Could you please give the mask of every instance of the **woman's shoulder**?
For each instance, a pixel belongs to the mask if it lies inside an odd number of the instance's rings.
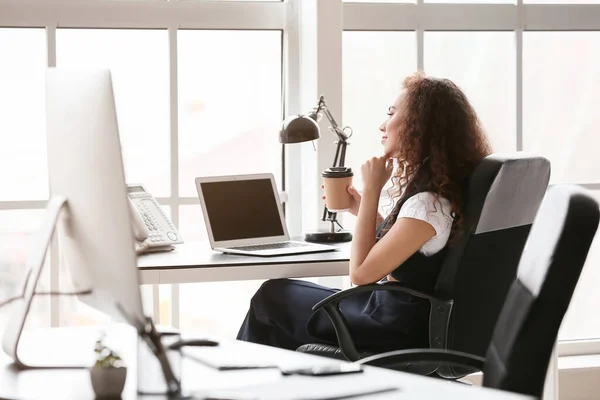
[[[403,217],[419,219],[430,223],[436,231],[436,237],[450,231],[449,230],[454,219],[453,215],[451,202],[444,197],[432,192],[424,191],[426,192],[420,192],[408,198],[401,207],[398,214],[398,219]]]
[[[451,217],[452,211],[452,206],[450,201],[444,197],[436,193],[428,191],[424,191],[415,194],[409,197],[402,206],[401,209],[422,209],[431,212],[441,212],[439,211],[447,212]]]

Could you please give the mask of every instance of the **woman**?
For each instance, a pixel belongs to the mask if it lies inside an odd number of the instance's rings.
[[[384,156],[371,158],[362,167],[363,197],[353,188],[348,189],[354,200],[351,213],[357,216],[351,249],[349,273],[352,282],[358,286],[383,280],[400,281],[420,290],[432,291],[446,251],[461,223],[461,213],[467,179],[477,163],[492,151],[474,110],[461,90],[451,81],[417,74],[406,79],[401,93],[389,110],[387,119],[380,127]],[[293,350],[306,343],[338,344],[333,327],[323,311],[312,314],[312,306],[338,290],[299,280],[278,279],[265,282],[252,298],[249,311],[238,334],[239,339]],[[359,293],[342,300],[340,306],[358,348],[380,352],[396,349],[427,346],[429,307],[428,301],[404,293],[377,291],[370,293]],[[395,205],[385,220],[378,212],[378,202],[382,188],[391,177],[393,184]],[[392,178],[394,159],[399,167]]]

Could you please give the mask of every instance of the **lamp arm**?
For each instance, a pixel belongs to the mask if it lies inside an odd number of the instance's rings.
[[[325,101],[324,96],[320,96],[319,101],[316,107],[313,112],[318,115],[319,113],[323,113],[326,117],[331,127],[330,129],[338,136],[339,141],[337,142],[337,146],[334,160],[333,167],[340,167],[344,166],[345,162],[346,150],[348,142],[349,135],[346,134],[343,129],[340,129],[335,119],[327,107]]]
[[[320,96],[318,104],[315,110],[315,114],[316,113],[322,112],[326,117],[331,126],[332,129],[338,137],[341,142],[346,142],[349,137],[343,130],[339,128],[339,126],[335,120],[335,119],[327,107],[325,101],[324,96]]]
[[[333,164],[333,167],[343,167],[345,163],[346,150],[348,143],[347,139],[351,136],[344,132],[344,130],[340,128],[335,119],[327,107],[325,100],[322,94],[317,105],[312,111],[314,118],[321,113],[325,114],[331,127],[331,129],[338,137],[335,156]],[[323,212],[322,221],[330,221],[331,225],[331,232],[335,233],[335,224],[343,228],[337,220],[337,214],[328,210],[325,205]]]
[[[336,134],[341,142],[346,142],[349,136],[341,129],[340,129],[333,116],[330,112],[328,108],[325,106],[322,107],[322,112],[324,113],[328,120],[330,124],[332,129]]]

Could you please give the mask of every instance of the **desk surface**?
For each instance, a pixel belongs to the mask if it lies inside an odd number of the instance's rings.
[[[302,395],[306,396],[310,392],[322,394],[337,388],[374,388],[395,387],[397,391],[357,397],[382,400],[395,399],[494,400],[524,400],[528,397],[398,372],[366,366],[364,373],[330,377],[284,377],[277,370],[269,369],[220,372],[185,356],[182,366],[184,392],[199,394],[212,393],[216,390],[227,390],[230,398],[235,394],[267,393],[269,396],[257,398],[282,399]],[[7,357],[0,354],[0,398],[35,400],[71,399],[84,400],[94,398],[88,370],[41,370],[15,371]],[[320,357],[237,341],[221,341],[221,346],[212,348],[192,348],[188,352],[205,360],[229,360],[246,362],[273,363],[284,368],[303,367],[327,364],[333,361]],[[92,344],[98,332],[89,328],[56,328],[30,332],[24,341],[28,353],[40,354],[40,349],[51,357],[59,355],[70,357],[92,353]],[[122,399],[127,400],[147,397],[137,396],[137,383],[135,333],[130,327],[120,326],[109,331],[108,340],[118,338],[112,345],[123,357],[128,365],[127,380]],[[162,398],[153,395],[153,400]]]
[[[174,251],[143,254],[138,257],[138,267],[142,270],[162,269],[205,268],[224,266],[247,266],[266,265],[299,264],[331,262],[348,262],[350,254],[350,242],[333,245],[338,249],[333,251],[292,255],[263,257],[233,254],[226,254],[212,250],[207,242],[188,242],[177,246]]]
[[[164,284],[262,279],[283,278],[293,278],[347,275],[350,252],[350,242],[335,244],[338,249],[334,251],[272,257],[263,257],[221,253],[212,250],[207,242],[188,242],[176,246],[175,250],[169,252],[149,253],[138,256],[138,267],[141,271],[143,283],[154,284]]]

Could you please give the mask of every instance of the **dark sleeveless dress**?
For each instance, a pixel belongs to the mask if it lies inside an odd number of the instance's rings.
[[[294,350],[306,343],[319,343],[337,345],[336,335],[330,320],[323,311],[312,312],[312,308],[317,302],[340,290],[326,287],[309,282],[289,279],[273,279],[265,282],[252,298],[249,310],[236,339]],[[406,348],[428,347],[428,339],[429,301],[401,292],[376,291],[371,293],[358,293],[341,301],[340,306],[358,349],[381,352]],[[417,252],[390,274],[393,278],[414,288],[428,292],[432,291],[446,252],[445,248],[430,257]],[[406,193],[383,223],[377,228],[377,240],[382,236],[382,229],[392,225],[400,209],[406,200],[417,193],[427,191],[426,186],[421,185]]]

